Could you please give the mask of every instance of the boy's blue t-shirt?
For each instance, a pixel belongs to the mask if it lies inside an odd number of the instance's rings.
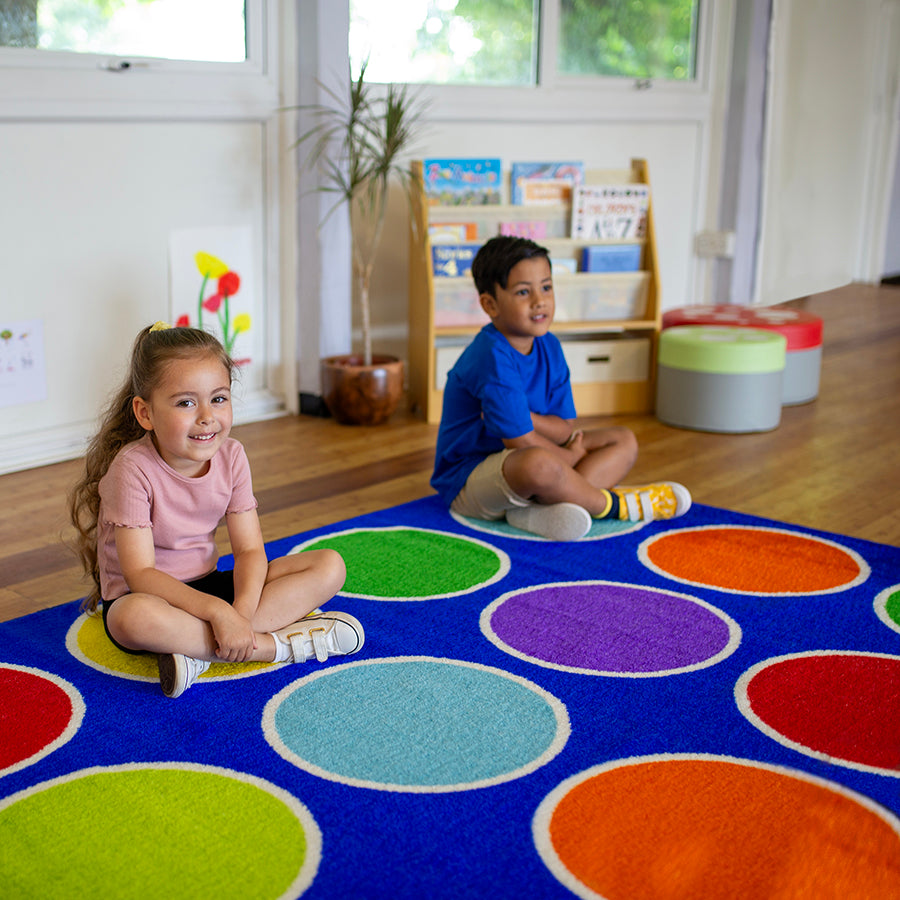
[[[504,450],[503,439],[513,439],[533,431],[531,413],[574,419],[576,415],[570,384],[569,372],[559,340],[551,333],[534,339],[532,352],[526,356],[517,351],[492,324],[487,324],[476,336],[450,371],[444,392],[442,415],[437,442],[435,469],[430,483],[449,507],[474,468],[489,455]]]

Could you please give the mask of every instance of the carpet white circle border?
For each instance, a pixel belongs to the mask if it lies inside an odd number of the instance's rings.
[[[549,793],[540,803],[532,820],[532,836],[535,847],[542,861],[556,879],[576,896],[585,900],[607,900],[574,876],[561,860],[553,846],[550,836],[551,821],[558,805],[573,789],[594,778],[621,768],[657,763],[663,764],[674,761],[726,763],[769,772],[811,784],[839,795],[855,803],[883,821],[900,837],[900,819],[875,801],[842,785],[793,768],[725,755],[680,753],[682,754],[661,754],[624,758],[597,765],[568,777]]]
[[[482,520],[463,516],[450,509],[450,516],[457,522],[467,528],[500,537],[516,540],[546,543],[559,543],[545,537],[527,532],[509,525],[505,520]],[[619,520],[614,521],[598,519],[592,522],[591,528],[585,536],[571,543],[582,543],[615,538],[640,530],[654,520],[636,522]]]
[[[86,705],[80,692],[70,682],[51,672],[38,668],[2,662],[0,668],[27,673],[49,682],[60,689],[69,698],[71,705],[71,714],[67,725],[57,737],[30,756],[0,770],[0,777],[11,774],[34,764],[55,751],[72,739],[82,724],[86,709]],[[3,728],[9,728],[11,724],[7,722]]]
[[[881,621],[889,628],[896,632],[900,633],[900,624],[891,617],[887,610],[887,605],[890,599],[900,591],[900,584],[895,584],[881,591],[876,597],[873,606],[876,614]]]
[[[833,756],[790,739],[769,725],[752,710],[748,694],[749,685],[757,674],[778,664],[789,660],[831,656],[845,657],[850,656],[886,659],[900,662],[900,656],[876,652],[853,650],[820,650],[802,652],[771,657],[761,661],[743,673],[735,684],[734,695],[737,706],[742,715],[755,727],[776,743],[807,756],[831,765],[894,778],[900,778],[900,770],[872,766]]]
[[[83,650],[79,642],[80,630],[93,619],[99,620],[99,616],[91,616],[83,612],[73,622],[66,633],[65,644],[67,651],[77,660],[90,668],[110,676],[127,680],[149,683],[159,683],[158,674],[146,675],[117,668],[92,657]],[[291,663],[238,663],[216,662],[200,676],[199,683],[204,684],[237,680],[252,677],[273,671]],[[120,656],[126,660],[152,660],[155,669],[155,655],[150,653],[127,654],[117,648],[109,641],[109,652]],[[228,671],[221,674],[214,674],[226,666]],[[99,627],[103,629],[102,622]]]
[[[382,602],[415,602],[464,596],[489,586],[505,578],[511,567],[510,556],[502,550],[487,542],[471,536],[411,525],[395,525],[351,528],[319,535],[293,547],[288,551],[288,555],[302,552],[307,548],[328,539],[357,533],[374,532],[407,531],[437,535],[446,538],[470,543],[481,547],[496,556],[498,563],[498,571],[491,577],[458,591],[408,596],[389,596],[368,594],[342,590],[335,596],[342,596]]]
[[[119,765],[90,767],[72,772],[29,787],[0,800],[0,816],[17,802],[53,788],[97,775],[127,773],[145,771],[178,771],[217,776],[254,787],[280,802],[297,820],[302,828],[305,842],[304,861],[296,877],[287,889],[275,900],[292,900],[306,891],[315,879],[322,857],[322,832],[308,808],[292,794],[271,782],[250,774],[227,768],[191,762],[168,762],[128,763]]]
[[[722,524],[680,528],[672,528],[648,538],[638,546],[638,558],[645,567],[666,579],[689,586],[698,586],[725,593],[765,597],[795,597],[801,595],[799,591],[768,592],[726,587],[678,577],[653,563],[649,558],[649,548],[656,542],[676,534],[685,534],[695,532],[733,530],[754,531],[781,534],[822,544],[838,550],[854,560],[859,568],[859,573],[854,579],[838,586],[817,590],[803,591],[802,596],[830,595],[853,589],[866,581],[871,573],[870,566],[858,552],[835,541],[806,532],[772,527],[738,524]]]
[[[494,786],[519,779],[544,766],[559,754],[567,742],[572,730],[565,705],[546,690],[526,679],[503,670],[473,662],[431,656],[401,656],[357,661],[335,666],[294,681],[269,700],[264,709],[261,724],[265,739],[280,756],[300,769],[327,780],[356,787],[385,791],[422,794],[459,792]],[[335,685],[326,687],[342,697],[346,692],[341,678],[356,669],[362,678],[371,673],[377,680],[379,667],[399,666],[411,671],[418,664],[461,669],[487,677],[486,686],[508,683],[511,690],[524,689],[553,721],[552,738],[526,762],[487,777],[449,782],[405,783],[359,777],[334,771],[309,759],[292,749],[284,739],[276,718],[284,706],[297,693],[323,679],[335,681]],[[365,760],[367,752],[365,730],[350,722],[346,736],[323,732],[322,741],[327,739],[330,748],[345,737],[355,760]],[[298,700],[302,709],[300,727],[309,735],[309,722],[316,722],[316,711]],[[381,727],[392,729],[390,718],[383,710],[374,713]],[[389,697],[390,709],[401,710],[405,699],[401,694]],[[500,706],[487,707],[475,698],[471,701],[474,707],[489,709],[492,724]],[[422,703],[432,703],[435,698],[427,699],[428,686],[422,678]],[[346,724],[349,717],[346,705],[334,713]],[[426,752],[413,741],[407,740],[404,746],[415,752]],[[447,757],[452,756],[452,748],[442,744],[440,753]],[[326,693],[323,708],[334,706],[333,698]],[[456,708],[461,724],[466,710]],[[414,704],[408,713],[416,717],[417,710]],[[364,702],[358,708],[368,708]],[[320,728],[328,727],[319,721]]]
[[[663,677],[696,671],[715,665],[732,655],[742,642],[742,631],[740,625],[724,612],[705,600],[686,594],[642,585],[599,580],[556,582],[531,585],[508,592],[497,598],[482,611],[480,618],[480,628],[487,640],[509,655],[541,667],[583,675],[620,678],[648,678]],[[631,589],[679,599],[706,610],[722,621],[728,629],[729,639],[720,651],[703,660],[681,667],[648,671],[629,671],[603,670],[559,664],[524,653],[507,643],[495,633],[491,621],[493,614],[505,603],[516,596],[546,589],[570,587],[599,586],[606,585],[615,588]]]

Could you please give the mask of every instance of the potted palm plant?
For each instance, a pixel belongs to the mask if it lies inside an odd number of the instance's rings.
[[[405,85],[388,84],[383,93],[375,94],[365,79],[366,64],[362,64],[358,78],[350,81],[349,96],[345,98],[323,86],[335,103],[307,107],[316,122],[294,145],[306,150],[301,166],[319,172],[319,191],[331,193],[336,197],[325,218],[344,205],[349,211],[352,233],[352,261],[353,277],[360,306],[363,353],[324,358],[321,362],[322,396],[334,419],[347,424],[380,424],[395,411],[403,393],[403,362],[395,357],[373,355],[371,343],[371,278],[383,231],[389,187],[396,179],[410,198],[410,174],[401,161],[411,147],[423,108]]]

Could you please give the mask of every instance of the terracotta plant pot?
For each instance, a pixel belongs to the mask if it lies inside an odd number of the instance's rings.
[[[360,355],[342,355],[322,359],[320,365],[323,398],[334,419],[343,424],[377,425],[387,420],[396,409],[403,394],[403,361],[391,356],[373,356],[372,366],[365,366]]]

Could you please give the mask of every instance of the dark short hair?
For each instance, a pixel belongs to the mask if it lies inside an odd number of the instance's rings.
[[[513,267],[522,260],[541,256],[549,261],[549,253],[547,249],[526,238],[510,236],[497,236],[489,240],[479,249],[472,263],[472,276],[479,295],[488,294],[495,297],[496,285],[506,290],[509,274]]]

